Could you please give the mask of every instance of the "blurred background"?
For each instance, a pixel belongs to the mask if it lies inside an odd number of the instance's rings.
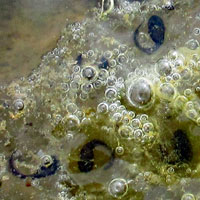
[[[6,84],[19,77],[26,76],[40,63],[42,55],[43,55],[52,49],[56,47],[56,43],[59,38],[61,30],[69,23],[82,20],[86,14],[87,10],[96,4],[95,0],[73,0],[75,1],[67,0],[0,0],[0,84]]]

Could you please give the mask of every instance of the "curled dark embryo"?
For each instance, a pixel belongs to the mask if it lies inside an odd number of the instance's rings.
[[[110,161],[104,166],[104,169],[108,169],[112,164],[114,159],[114,152],[113,154],[112,149],[103,142],[99,140],[94,139],[83,146],[80,153],[80,161],[78,161],[78,165],[80,172],[85,172],[85,173],[89,172],[93,169],[94,163],[93,158],[94,160],[94,155],[93,151],[97,146],[101,146],[110,151],[111,155]]]
[[[151,54],[153,53],[163,44],[165,35],[165,26],[163,20],[158,16],[154,15],[150,17],[148,21],[148,32],[151,38],[154,43],[154,46],[149,48],[145,48],[141,46],[138,40],[139,32],[139,30],[142,24],[141,23],[135,31],[133,37],[135,44],[140,50],[150,55]]]
[[[9,165],[8,163],[10,171],[13,175],[18,177],[22,179],[28,178],[29,177],[33,179],[38,178],[36,179],[42,178],[46,178],[44,177],[50,176],[55,174],[59,167],[59,162],[56,158],[55,156],[51,156],[52,160],[52,162],[48,167],[44,166],[40,166],[40,167],[35,173],[31,174],[24,174],[17,169],[14,162],[15,158],[14,160],[14,154],[12,154],[9,160]]]

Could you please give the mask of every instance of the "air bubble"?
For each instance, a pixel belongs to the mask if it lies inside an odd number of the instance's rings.
[[[199,42],[197,40],[193,39],[190,40],[186,42],[186,47],[192,50],[194,50],[198,48],[199,46]]]
[[[72,81],[70,84],[70,88],[75,91],[77,91],[80,87],[79,83],[75,81]]]
[[[94,88],[96,89],[100,89],[102,87],[103,83],[101,80],[96,80],[93,84]]]
[[[152,123],[145,123],[142,128],[142,129],[144,133],[148,133],[152,131],[153,131],[154,127]]]
[[[137,129],[138,128],[140,127],[140,123],[141,124],[139,119],[134,119],[133,118],[132,123],[133,128]]]
[[[108,88],[105,92],[105,97],[109,99],[110,100],[114,100],[117,96],[117,92],[115,88]]]
[[[158,74],[162,76],[166,76],[170,74],[171,74],[172,69],[169,61],[167,60],[161,60],[157,63],[156,68],[156,70]]]
[[[106,51],[104,54],[105,58],[110,59],[112,56],[112,52],[110,51]]]
[[[67,110],[68,112],[73,114],[74,113],[77,111],[77,105],[73,103],[71,103],[67,105]]]
[[[117,78],[114,76],[109,76],[107,79],[107,85],[110,86],[114,86],[116,81],[117,81]]]
[[[93,50],[89,50],[87,53],[87,55],[89,58],[94,56],[94,51]]]
[[[195,200],[195,199],[194,195],[190,193],[188,193],[184,194],[181,198],[181,200]]]
[[[15,100],[13,104],[14,104],[14,108],[19,111],[23,110],[24,106],[24,103],[22,99],[19,99]]]
[[[116,146],[115,153],[118,155],[123,155],[124,153],[124,148],[122,146],[118,146],[117,148]]]
[[[89,97],[87,93],[80,93],[79,98],[81,99],[79,100],[86,101],[88,98]]]
[[[192,90],[188,88],[189,89],[186,89],[184,90],[184,94],[187,98],[188,97],[192,94]]]
[[[122,114],[120,113],[115,113],[113,116],[113,120],[116,122],[120,122],[122,118]]]
[[[100,80],[105,81],[107,79],[108,75],[109,75],[107,70],[105,69],[101,69],[99,73],[99,78]]]
[[[82,75],[83,77],[88,79],[89,80],[93,79],[95,77],[96,73],[94,68],[90,67],[87,67],[82,70]]]
[[[196,34],[196,36],[200,35],[200,28],[194,28],[193,32],[195,36]]]
[[[134,129],[133,136],[134,134],[134,139],[139,140],[141,139],[143,135],[143,131],[140,129],[136,129],[135,131]]]
[[[53,163],[53,161],[52,157],[48,155],[44,155],[41,159],[42,159],[42,165],[47,168]]]
[[[124,54],[120,54],[117,59],[119,64],[123,64],[127,63],[127,59],[125,55]]]
[[[80,66],[79,65],[75,65],[73,68],[73,72],[75,73],[79,73],[80,71]]]
[[[126,180],[119,178],[112,180],[109,185],[108,188],[108,190],[110,194],[111,195],[116,198],[121,198],[126,195],[126,194],[128,190],[128,185],[126,181]]]
[[[130,139],[132,135],[133,130],[132,129],[130,126],[121,126],[118,131],[121,137],[126,139]]]
[[[108,104],[104,102],[102,103],[100,103],[97,107],[97,112],[102,113],[107,113],[108,111]]]
[[[77,117],[76,115],[69,115],[67,119],[67,124],[66,122],[67,127],[69,130],[73,130],[79,126],[80,122],[80,121]]]
[[[82,92],[89,93],[91,93],[93,89],[93,85],[91,84],[86,84],[88,83],[85,84],[84,83],[81,87]]]
[[[164,83],[160,85],[159,91],[162,98],[166,100],[172,100],[175,96],[175,89],[172,84],[168,83]]]
[[[152,90],[150,85],[147,80],[141,78],[134,81],[133,82],[130,86],[127,91],[127,96],[129,103],[135,107],[140,108],[146,107],[149,103],[151,101],[152,95]]]

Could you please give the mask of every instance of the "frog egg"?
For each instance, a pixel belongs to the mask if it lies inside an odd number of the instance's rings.
[[[121,126],[118,131],[120,136],[123,138],[128,139],[130,139],[132,135],[133,130],[132,129],[130,126]]]
[[[163,59],[159,61],[156,65],[156,71],[159,75],[164,76],[170,75],[172,70],[172,69],[171,65],[169,61],[165,59]]]
[[[181,200],[195,200],[195,198],[193,194],[191,193],[185,193],[181,198]]]
[[[168,83],[164,83],[160,85],[159,89],[159,93],[160,97],[166,100],[172,100],[175,96],[176,92],[174,86],[172,84]]]
[[[107,89],[106,89],[105,93],[105,97],[110,100],[114,100],[117,96],[117,92],[115,88],[109,88]]]
[[[116,198],[121,198],[127,194],[128,189],[128,185],[126,181],[127,180],[125,180],[121,178],[115,178],[117,179],[113,179],[110,183],[108,187],[108,191],[110,194],[112,196]]]
[[[23,110],[24,106],[24,103],[22,99],[19,99],[15,100],[13,104],[14,104],[14,108],[19,111]]]
[[[107,113],[108,111],[108,104],[104,102],[100,103],[97,107],[97,112],[102,113]]]
[[[124,148],[122,146],[118,146],[117,148],[116,146],[115,153],[118,155],[123,155],[124,153]]]
[[[150,83],[145,79],[142,78],[134,80],[132,84],[128,87],[127,93],[126,95],[129,103],[133,106],[140,109],[144,108],[148,108],[151,102],[152,102],[152,98],[153,94],[152,89]]]
[[[96,75],[96,71],[93,67],[89,66],[84,68],[83,68],[81,72],[82,76],[87,79],[90,80],[94,79]]]

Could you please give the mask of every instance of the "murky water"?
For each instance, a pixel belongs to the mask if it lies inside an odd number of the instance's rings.
[[[94,1],[82,0],[70,1],[72,0],[4,0],[0,0],[0,84],[8,83],[15,79],[30,74],[31,70],[37,66],[41,61],[41,56],[56,46],[56,43],[60,36],[61,30],[65,27],[67,23],[71,23],[77,21],[81,21],[84,17],[88,9],[94,6]]]

